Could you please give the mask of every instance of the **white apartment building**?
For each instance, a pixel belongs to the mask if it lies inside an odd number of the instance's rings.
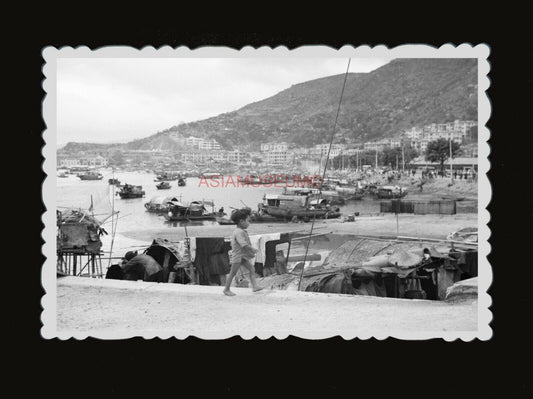
[[[333,144],[332,143],[331,148],[330,156],[334,156],[339,155],[342,151],[346,149],[346,145],[344,144]],[[321,155],[319,154],[326,155],[328,153],[330,145],[328,144],[316,144],[314,148],[316,154]],[[337,155],[332,155],[335,154]]]
[[[287,151],[268,151],[270,152],[266,152],[266,160],[267,164],[272,165],[284,165],[288,162],[289,158],[289,155]]]
[[[191,136],[190,137],[186,139],[186,145],[189,146],[194,147],[198,147],[199,145],[203,140],[202,138],[198,138]]]
[[[99,155],[94,157],[71,158],[59,159],[58,162],[58,166],[61,167],[68,167],[66,168],[82,166],[87,167],[106,167],[108,164],[108,160]]]
[[[245,153],[240,151],[241,150],[235,150],[233,151],[227,151],[226,154],[226,159],[227,161],[240,163],[240,162],[244,161],[245,156],[246,154]]]
[[[215,140],[214,139],[208,140],[191,136],[185,140],[185,144],[188,146],[196,148],[202,150],[217,150],[221,149],[221,147],[219,143]]]
[[[447,139],[451,139],[457,142],[462,143],[465,139],[468,133],[469,128],[477,126],[477,122],[473,121],[466,121],[454,120],[456,121],[443,124],[437,124],[435,123],[427,125],[421,128],[419,127],[414,127],[404,132],[403,137],[411,141],[411,142],[419,140],[432,141],[442,138]],[[419,145],[414,145],[415,149]]]
[[[382,151],[387,148],[392,148],[401,147],[401,141],[399,140],[390,140],[384,139],[377,141],[364,143],[363,148],[368,151]]]
[[[221,147],[219,143],[216,140],[212,139],[210,140],[203,140],[199,142],[198,147],[201,150],[217,150],[221,149]]]
[[[261,146],[261,152],[278,151],[278,152],[287,151],[288,149],[288,144],[285,142],[282,142],[278,143],[262,143]]]

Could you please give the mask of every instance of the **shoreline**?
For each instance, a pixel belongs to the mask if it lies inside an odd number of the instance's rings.
[[[420,215],[402,214],[398,215],[399,235],[435,239],[446,239],[447,235],[464,227],[478,226],[478,213],[467,213],[453,215]],[[382,214],[378,216],[362,216],[356,217],[354,222],[343,222],[337,219],[321,220],[316,220],[313,235],[326,232],[334,234],[385,235],[397,235],[397,220],[395,214]],[[119,234],[125,238],[137,242],[146,242],[148,246],[154,238],[165,238],[171,241],[183,240],[186,236],[184,227],[165,227],[140,231],[127,231]],[[269,233],[274,231],[283,233],[297,231],[301,233],[309,232],[311,228],[311,222],[305,223],[252,223],[248,229],[249,235]],[[236,226],[230,225],[210,225],[206,226],[187,226],[187,232],[188,236],[205,237],[229,237]],[[435,232],[435,224],[439,224],[439,230]]]

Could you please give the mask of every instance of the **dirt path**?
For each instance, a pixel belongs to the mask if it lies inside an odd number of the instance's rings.
[[[413,337],[414,333],[420,338],[445,335],[457,331],[477,331],[477,302],[450,303],[431,301],[407,300],[287,291],[262,291],[254,294],[248,289],[235,288],[236,297],[222,296],[221,287],[192,286],[66,277],[58,280],[57,289],[57,332],[67,336],[85,334],[100,337],[120,337],[140,335],[154,336],[158,335],[183,337],[194,335],[204,338],[238,335],[248,338],[255,336],[266,338],[274,335],[279,338],[291,334],[309,338],[321,338],[335,335],[364,337],[379,336]]]

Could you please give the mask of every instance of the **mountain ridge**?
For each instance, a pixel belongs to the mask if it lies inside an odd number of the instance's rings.
[[[396,59],[368,73],[349,73],[346,79],[346,85],[340,109],[335,142],[363,142],[377,139],[397,137],[401,132],[414,126],[421,126],[433,123],[444,123],[456,120],[477,120],[477,59]],[[240,109],[197,121],[176,125],[147,137],[122,144],[104,144],[94,145],[130,149],[163,149],[178,150],[183,146],[174,138],[191,136],[215,139],[226,149],[240,147],[257,148],[258,144],[265,142],[283,141],[304,147],[329,141],[333,127],[345,74],[338,74],[295,84],[268,98],[248,104]],[[67,143],[66,150],[76,147],[76,143]]]

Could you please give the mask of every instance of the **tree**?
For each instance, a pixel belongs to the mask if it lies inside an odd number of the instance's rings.
[[[425,155],[425,159],[431,162],[439,162],[441,166],[441,171],[444,172],[444,163],[449,159],[450,155],[450,141],[441,137],[440,139],[428,143]],[[453,158],[460,154],[460,144],[454,141],[451,141],[451,154],[452,158]]]
[[[405,145],[402,152],[402,147],[386,148],[379,159],[379,161],[382,165],[389,166],[396,168],[396,164],[398,161],[398,168],[401,169],[402,167],[402,161],[404,161],[406,165],[410,163],[418,154],[416,150],[409,145]]]

